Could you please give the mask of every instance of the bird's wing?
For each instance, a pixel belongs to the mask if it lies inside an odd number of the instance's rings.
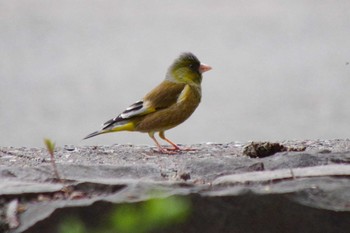
[[[103,129],[106,129],[118,122],[124,122],[133,118],[145,115],[154,112],[158,110],[167,108],[176,103],[179,97],[185,86],[184,84],[173,83],[168,81],[163,81],[163,82],[146,95],[143,100],[138,101],[131,105],[123,112],[116,117],[108,121],[103,124]]]

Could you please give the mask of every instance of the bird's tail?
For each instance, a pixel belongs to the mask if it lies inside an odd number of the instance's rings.
[[[135,130],[135,126],[133,122],[129,122],[119,125],[115,125],[109,128],[105,128],[101,130],[97,131],[94,132],[86,136],[83,140],[86,139],[102,134],[114,132],[123,131],[133,131]]]
[[[90,134],[83,138],[83,140],[96,136],[107,132],[103,131],[99,130],[101,131],[96,131]]]

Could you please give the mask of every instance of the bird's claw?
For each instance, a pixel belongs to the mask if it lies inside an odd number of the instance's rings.
[[[177,146],[178,147],[166,148],[163,147],[157,149],[159,150],[155,150],[156,152],[164,154],[177,154],[182,152],[183,151],[195,151],[198,149],[190,148],[181,148]]]
[[[190,148],[186,148],[175,147],[171,148],[166,148],[166,150],[173,151],[195,151],[198,149]]]
[[[172,155],[173,154],[177,154],[177,152],[175,151],[173,151],[163,148],[160,149],[160,148],[156,149],[153,149],[155,152],[163,154],[167,154]]]

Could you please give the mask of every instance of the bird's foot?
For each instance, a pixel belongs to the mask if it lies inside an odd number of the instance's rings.
[[[182,147],[177,146],[179,145],[174,144],[173,147],[169,148],[165,148],[165,150],[172,152],[180,152],[185,151],[183,152],[192,151],[196,151],[198,150],[194,148]]]
[[[174,145],[174,146],[170,148],[162,147],[158,147],[158,149],[154,149],[156,152],[164,154],[177,154],[182,152],[182,151],[186,152],[184,151],[197,151],[197,149],[192,148],[180,147],[176,145]]]
[[[177,147],[167,148],[166,149],[166,150],[171,151],[197,151],[197,149],[193,148],[181,147],[175,146]]]
[[[153,149],[154,151],[162,154],[166,154],[171,155],[179,153],[177,152],[179,151],[169,150],[166,148],[159,148],[157,149]]]

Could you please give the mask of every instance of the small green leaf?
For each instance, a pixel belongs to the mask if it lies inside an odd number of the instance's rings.
[[[52,154],[54,153],[55,146],[55,142],[54,144],[50,139],[45,138],[44,141],[45,144],[49,153]]]

